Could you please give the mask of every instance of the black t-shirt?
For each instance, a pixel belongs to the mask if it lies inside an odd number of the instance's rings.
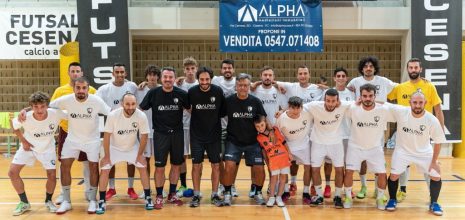
[[[219,87],[212,84],[210,90],[206,92],[201,91],[200,86],[197,85],[189,89],[188,94],[188,102],[192,108],[190,126],[190,132],[191,138],[201,143],[212,143],[221,140],[221,117],[224,117],[226,113],[226,107],[225,98],[223,94],[223,90]]]
[[[162,86],[150,89],[140,104],[140,108],[144,110],[152,109],[153,131],[165,133],[176,131],[182,131],[183,127],[183,108],[189,109],[190,107],[187,102],[187,93],[181,89],[174,87],[171,92],[164,92]]]
[[[257,133],[253,121],[254,117],[258,114],[265,116],[267,115],[263,107],[262,102],[258,98],[254,96],[249,94],[247,98],[243,100],[239,99],[235,93],[226,98],[228,123],[227,126],[227,140],[232,142],[234,144],[240,146],[251,145],[257,143],[257,138],[256,140]]]

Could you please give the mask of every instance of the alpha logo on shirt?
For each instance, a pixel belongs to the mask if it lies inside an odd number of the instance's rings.
[[[262,99],[261,102],[262,100],[262,104],[275,104],[278,102],[274,99],[275,100],[269,99]]]
[[[46,132],[42,132],[34,133],[34,137],[38,138],[50,136],[53,136],[55,132],[53,131],[48,131]]]
[[[195,104],[195,109],[202,110],[212,110],[216,109],[216,105],[214,104],[197,104],[196,106]]]
[[[212,103],[214,103],[216,99],[213,95],[212,97],[210,97],[211,104]]]
[[[161,105],[159,106],[158,107],[158,111],[175,111],[179,110],[179,106],[177,105]]]
[[[420,125],[419,130],[406,127],[403,127],[402,129],[405,133],[421,136],[423,135],[423,131],[427,128],[426,127],[425,125]]]
[[[253,118],[253,113],[247,112],[234,112],[233,114],[233,118]]]
[[[378,123],[376,122],[357,122],[357,127],[378,127]]]
[[[117,132],[118,135],[128,135],[135,134],[139,131],[138,130],[136,127],[135,129],[131,129],[119,130]]]
[[[50,130],[54,130],[55,128],[55,124],[49,124],[49,128]]]
[[[300,132],[306,129],[306,125],[304,123],[304,126],[299,128],[298,129],[289,131],[289,134],[295,134]]]
[[[335,119],[334,120],[324,121],[320,121],[320,124],[323,125],[331,125],[337,122],[338,122],[339,118],[340,118],[340,114],[336,114],[335,117]]]
[[[71,118],[76,119],[92,119],[92,113],[91,115],[92,109],[93,108],[89,108],[88,107],[87,112],[90,112],[87,114],[75,113],[71,113],[70,116]]]

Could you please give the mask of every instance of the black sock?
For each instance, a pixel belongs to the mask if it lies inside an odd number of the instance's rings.
[[[435,181],[431,179],[430,182],[430,191],[431,203],[436,202],[437,202],[441,189],[442,185],[442,180],[436,181]]]
[[[176,190],[177,184],[170,184],[169,193],[171,194],[172,193],[176,193]]]
[[[251,191],[255,191],[256,189],[256,185],[255,184],[251,184],[250,192]]]
[[[226,193],[232,194],[231,193],[231,187],[233,186],[229,185],[227,186],[225,185],[224,184],[225,192]]]
[[[303,193],[303,198],[311,198],[310,194],[308,193]]]
[[[99,197],[101,201],[102,199],[105,203],[106,199],[106,191],[99,191]]]
[[[400,191],[401,191],[406,193],[406,186],[400,186]]]
[[[261,193],[263,186],[260,186],[256,185],[256,188],[255,195],[261,194],[262,192]]]
[[[396,195],[398,187],[399,180],[393,181],[389,178],[388,179],[388,187],[390,198],[391,199],[393,199],[397,200]]]
[[[53,193],[47,193],[46,191],[46,197],[45,202],[51,201],[52,199]]]
[[[20,194],[18,194],[20,198],[21,201],[25,203],[29,203],[25,192],[24,192]]]
[[[158,196],[163,196],[163,187],[156,187],[157,195]]]
[[[146,198],[151,196],[151,192],[150,191],[152,190],[148,189],[144,189],[144,193],[145,197],[143,198],[148,199]]]
[[[186,187],[187,189],[186,178],[186,172],[182,173],[180,175],[181,186]]]

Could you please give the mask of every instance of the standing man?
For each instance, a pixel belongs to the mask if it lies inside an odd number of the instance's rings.
[[[438,160],[441,144],[446,142],[444,131],[438,119],[433,115],[425,110],[426,101],[425,96],[422,92],[417,91],[411,95],[410,104],[411,108],[399,106],[395,106],[398,108],[392,113],[397,124],[397,128],[396,145],[392,156],[391,169],[391,174],[388,181],[390,199],[385,210],[392,211],[396,210],[397,202],[396,196],[398,185],[398,179],[400,174],[404,172],[407,166],[413,162],[420,171],[429,175],[431,180],[429,188],[430,198],[429,210],[435,215],[442,215],[443,211],[441,207],[437,202],[442,185]],[[434,148],[431,144],[431,140],[434,141]]]
[[[99,88],[96,95],[98,96],[113,110],[120,107],[121,98],[124,94],[129,93],[135,94],[137,90],[137,85],[134,83],[126,80],[127,74],[124,64],[116,63],[113,66],[113,74],[114,81],[110,83],[104,85]],[[127,164],[128,182],[128,187],[127,192],[128,196],[132,199],[136,199],[139,197],[135,192],[133,187],[135,170],[135,166],[132,164]],[[115,167],[112,167],[109,176],[110,180],[109,183],[110,187],[106,195],[106,200],[110,199],[116,194],[115,185]]]
[[[74,160],[78,158],[80,151],[86,152],[89,161],[90,179],[90,189],[86,196],[90,200],[87,212],[92,215],[96,212],[97,204],[96,199],[99,170],[98,160],[99,162],[100,142],[99,121],[99,114],[107,115],[110,111],[110,107],[105,104],[102,99],[95,95],[89,94],[89,82],[85,77],[81,77],[74,80],[74,94],[67,95],[59,98],[49,105],[54,108],[59,108],[68,112],[69,134],[65,141],[61,155],[62,160],[61,165],[61,180],[63,191],[64,200],[56,213],[63,214],[72,209],[71,208],[70,188],[71,182],[71,170]]]
[[[411,58],[407,63],[407,70],[410,80],[406,82],[400,84],[396,86],[388,96],[389,100],[396,100],[399,105],[405,106],[409,106],[410,97],[413,93],[417,91],[421,91],[425,96],[426,102],[425,106],[425,110],[435,115],[439,121],[442,127],[444,128],[444,115],[441,108],[441,100],[434,85],[430,82],[420,77],[422,72],[422,68],[420,59],[416,58]],[[407,167],[404,173],[401,174],[400,179],[400,189],[397,195],[397,198],[399,202],[403,201],[406,197],[407,193],[406,188],[409,177],[409,167]],[[425,174],[425,179],[428,184],[429,182],[429,175]]]
[[[121,101],[122,109],[121,107],[114,110],[108,115],[105,126],[103,144],[105,154],[101,161],[100,190],[100,198],[97,211],[97,214],[104,214],[106,210],[106,189],[108,182],[109,175],[111,167],[120,162],[125,162],[136,166],[139,171],[142,185],[144,189],[145,197],[145,210],[152,210],[154,207],[150,194],[150,184],[146,168],[146,160],[143,154],[148,137],[149,129],[147,117],[141,110],[137,109],[137,103],[135,95],[127,93],[122,96]],[[140,144],[138,139],[140,134]]]
[[[256,186],[255,199],[258,205],[266,204],[261,191],[262,190],[265,176],[263,158],[261,153],[261,149],[257,141],[256,136],[257,132],[253,120],[258,114],[266,116],[266,113],[260,100],[254,96],[249,94],[251,76],[247,74],[240,74],[236,79],[236,89],[237,93],[226,98],[228,122],[227,131],[227,138],[224,156],[225,164],[224,184],[225,190],[223,204],[227,206],[231,205],[231,188],[234,181],[237,170],[237,164],[241,160],[242,154],[244,154],[247,165],[252,167],[253,177],[253,183]]]
[[[225,116],[226,110],[226,104],[222,89],[219,87],[210,83],[213,76],[213,72],[210,68],[204,67],[200,67],[196,74],[199,84],[189,89],[188,94],[188,103],[192,106],[191,118],[190,141],[192,160],[193,165],[192,170],[192,177],[194,189],[194,195],[190,203],[190,207],[198,207],[200,204],[200,184],[202,173],[204,156],[206,151],[212,168],[211,179],[212,186],[211,203],[217,206],[222,206],[222,201],[218,195],[221,155],[221,118]]]
[[[183,156],[184,152],[183,126],[182,119],[184,109],[191,109],[187,102],[187,93],[181,89],[174,86],[176,76],[175,69],[171,67],[164,67],[161,71],[161,78],[162,86],[150,90],[144,98],[139,107],[144,110],[152,109],[153,115],[152,119],[154,132],[153,137],[154,142],[155,170],[155,176],[157,196],[154,206],[155,209],[163,209],[163,188],[165,181],[165,168],[168,156],[170,157],[171,168],[169,178],[170,186],[169,191],[168,202],[179,206],[184,203],[176,196],[176,188],[179,176],[180,167],[184,160]]]

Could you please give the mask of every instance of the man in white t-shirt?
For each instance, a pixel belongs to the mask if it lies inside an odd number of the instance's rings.
[[[386,174],[385,161],[382,138],[384,134],[384,129],[387,122],[392,121],[390,111],[389,104],[384,104],[375,103],[375,97],[376,87],[371,84],[365,84],[360,87],[361,101],[361,105],[357,105],[353,104],[346,113],[347,119],[351,120],[350,129],[350,134],[346,156],[346,164],[345,179],[344,183],[346,196],[344,202],[344,208],[352,208],[352,202],[353,173],[360,170],[362,161],[366,161],[369,170],[378,175],[376,204],[378,209],[385,210],[384,192],[386,188]]]
[[[113,66],[113,72],[112,74],[114,79],[113,82],[104,85],[98,88],[96,95],[98,96],[113,110],[121,106],[120,104],[120,100],[123,95],[127,93],[135,94],[137,90],[137,86],[134,82],[126,81],[127,74],[124,64],[116,63]],[[132,199],[137,199],[138,197],[133,188],[135,169],[134,165],[129,164],[127,165],[128,183],[128,187],[127,192],[128,196]],[[110,173],[110,181],[109,183],[110,187],[106,195],[108,200],[112,198],[116,194],[115,185],[115,167],[112,167]]]
[[[89,94],[89,82],[84,76],[73,80],[74,88],[74,94],[63,96],[50,103],[51,107],[68,111],[69,130],[61,155],[61,180],[64,200],[56,212],[58,214],[63,214],[72,209],[70,196],[71,178],[71,169],[74,161],[79,155],[80,150],[86,153],[89,161],[90,179],[90,189],[88,193],[89,202],[88,213],[93,215],[96,211],[97,205],[96,199],[99,169],[100,136],[99,127],[99,114],[108,115],[110,108],[102,99],[95,95]]]
[[[304,204],[310,205],[311,199],[309,192],[311,180],[310,137],[309,138],[310,132],[312,126],[310,114],[308,111],[303,111],[303,101],[300,97],[294,96],[289,98],[287,110],[281,114],[277,120],[276,125],[282,133],[286,140],[291,154],[296,162],[296,164],[304,166],[304,176],[303,174],[304,188],[302,197]]]
[[[336,208],[342,208],[343,206],[341,196],[343,181],[344,155],[344,150],[342,142],[342,131],[341,126],[346,111],[352,102],[341,102],[339,99],[337,89],[329,89],[325,92],[324,101],[318,101],[309,103],[304,105],[304,108],[309,112],[313,119],[313,128],[309,139],[312,141],[311,152],[312,177],[317,195],[312,198],[311,206],[317,206],[323,204],[323,189],[322,191],[320,168],[326,157],[328,157],[332,162],[335,169],[335,189],[334,204]]]
[[[57,209],[52,201],[52,197],[56,186],[56,159],[55,140],[54,135],[61,120],[66,119],[66,114],[60,110],[47,108],[50,99],[48,95],[42,92],[36,92],[29,97],[29,103],[32,110],[26,114],[26,121],[20,122],[16,117],[11,122],[13,130],[21,143],[21,146],[16,153],[10,166],[8,174],[12,184],[20,198],[20,202],[13,212],[14,217],[20,215],[29,210],[31,207],[26,195],[24,184],[20,176],[21,171],[25,165],[33,166],[36,159],[40,161],[47,174],[45,205],[49,212],[55,213]],[[19,129],[24,128],[23,132]]]
[[[393,89],[397,84],[386,78],[378,75],[380,71],[379,62],[377,58],[373,56],[367,56],[369,57],[364,57],[359,61],[358,70],[361,76],[355,78],[350,81],[347,87],[351,90],[355,92],[357,100],[360,96],[360,92],[359,88],[363,85],[368,83],[374,85],[376,88],[376,101],[381,102],[387,102],[387,96]],[[362,185],[361,190],[356,194],[357,198],[361,199],[365,198],[367,194],[366,179],[366,170],[367,166],[366,162],[363,162],[360,172],[361,184]],[[375,182],[377,181],[377,177],[375,175]],[[382,138],[384,144],[384,135]],[[387,125],[385,129],[387,129]],[[375,192],[376,195],[376,189]]]
[[[131,93],[127,93],[122,96],[121,101],[122,108],[118,108],[110,112],[105,123],[103,146],[105,154],[101,161],[101,171],[99,184],[100,190],[100,198],[96,214],[104,214],[106,210],[106,189],[108,182],[109,175],[111,167],[120,162],[125,162],[136,166],[139,172],[145,196],[145,210],[154,210],[154,205],[150,195],[150,184],[146,167],[146,160],[143,154],[145,149],[146,143],[150,132],[147,117],[141,110],[137,109],[138,104],[135,95]],[[138,139],[140,134],[140,143]]]
[[[426,99],[423,93],[417,91],[411,95],[410,104],[410,108],[397,105],[395,110],[392,115],[397,123],[397,128],[396,145],[392,156],[391,167],[391,173],[388,182],[388,186],[390,198],[385,210],[392,211],[396,210],[397,202],[396,195],[399,183],[399,175],[404,172],[407,166],[413,163],[423,173],[429,174],[430,178],[430,185],[429,189],[430,195],[430,204],[429,209],[435,215],[442,215],[443,211],[441,207],[437,202],[440,192],[442,184],[438,159],[442,143],[446,142],[445,134],[439,121],[434,115],[425,110]],[[434,148],[431,144],[431,139],[434,143]]]

